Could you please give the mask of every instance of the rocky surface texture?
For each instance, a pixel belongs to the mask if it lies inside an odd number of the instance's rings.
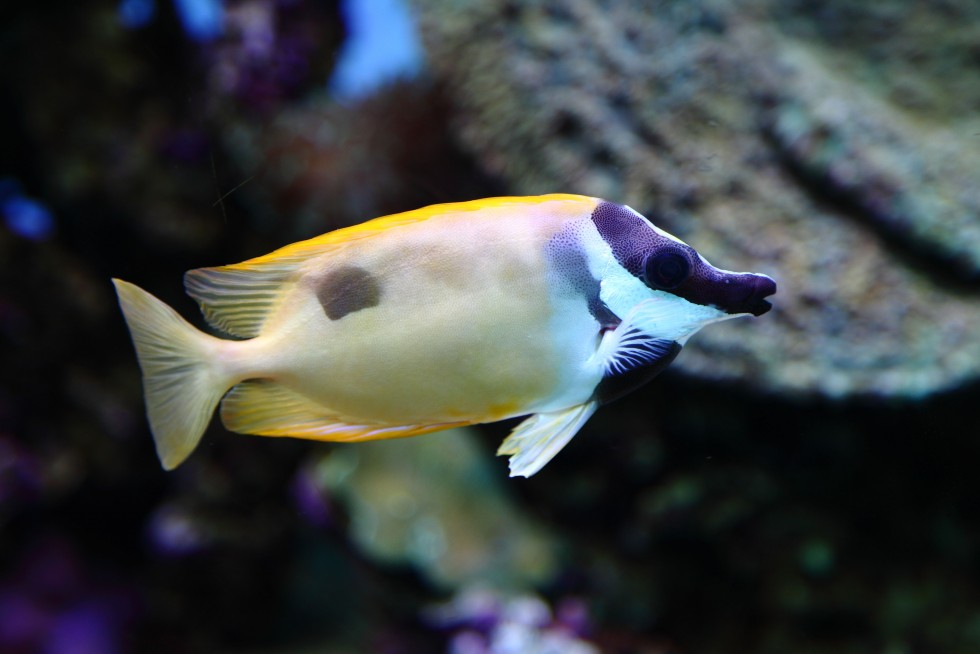
[[[747,3],[614,1],[416,0],[434,75],[446,84],[459,109],[454,130],[487,170],[501,177],[515,193],[580,192],[627,203],[698,248],[708,259],[725,268],[765,272],[780,281],[773,314],[711,328],[694,339],[676,364],[690,373],[721,379],[739,379],[778,393],[813,393],[834,397],[855,395],[924,396],[980,375],[980,113],[979,4],[966,2],[858,4],[842,1],[811,3],[756,0]]]

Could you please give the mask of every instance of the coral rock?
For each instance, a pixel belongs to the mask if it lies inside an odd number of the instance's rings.
[[[858,395],[921,396],[976,379],[980,367],[980,233],[980,123],[974,110],[980,86],[967,84],[975,56],[968,30],[980,20],[980,4],[962,3],[941,7],[906,1],[880,6],[831,1],[820,11],[794,11],[791,3],[762,0],[734,5],[721,2],[613,2],[601,6],[585,0],[562,2],[417,0],[424,39],[433,71],[458,105],[454,129],[488,171],[502,177],[515,193],[578,192],[627,203],[690,243],[721,267],[769,273],[781,284],[773,312],[760,321],[741,320],[707,330],[692,341],[676,365],[694,375],[747,382],[768,391],[838,397]]]

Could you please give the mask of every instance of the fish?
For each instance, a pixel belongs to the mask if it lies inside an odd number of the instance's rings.
[[[413,436],[461,426],[525,417],[501,444],[497,454],[509,456],[509,476],[533,476],[564,447],[600,407],[648,383],[674,360],[690,337],[705,325],[744,315],[760,316],[770,310],[777,283],[765,274],[731,272],[714,267],[692,247],[658,227],[629,206],[572,193],[522,197],[500,197],[431,206],[379,218],[296,243],[234,265],[193,269],[184,274],[184,286],[217,336],[197,329],[161,300],[128,281],[112,279],[140,364],[148,422],[163,469],[175,469],[196,449],[218,406],[224,427],[240,434],[350,442]]]

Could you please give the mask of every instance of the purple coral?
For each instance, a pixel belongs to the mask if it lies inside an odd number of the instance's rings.
[[[492,590],[481,588],[473,588],[463,591],[447,603],[430,610],[425,616],[432,625],[450,630],[448,654],[597,654],[599,649],[582,638],[587,627],[587,612],[583,604],[575,600],[566,600],[560,603],[556,616],[544,600],[532,594],[506,596]]]
[[[140,603],[134,594],[121,587],[105,582],[90,570],[84,569],[76,553],[67,542],[51,536],[26,552],[10,574],[0,584],[0,652],[44,652],[48,654],[112,654],[125,650],[125,635],[138,610]]]

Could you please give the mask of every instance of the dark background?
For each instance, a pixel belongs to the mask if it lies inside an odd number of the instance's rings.
[[[235,262],[334,228],[421,205],[515,192],[511,182],[459,141],[460,98],[449,82],[420,67],[353,98],[327,87],[343,47],[355,32],[331,2],[224,2],[224,32],[210,36],[189,24],[178,3],[157,2],[150,17],[133,23],[114,2],[21,2],[0,10],[0,126],[0,353],[0,652],[489,652],[496,629],[514,618],[514,598],[539,598],[552,614],[529,622],[526,651],[545,633],[587,642],[607,652],[877,652],[893,654],[979,650],[977,385],[967,382],[913,399],[870,392],[838,397],[673,371],[601,412],[546,469],[528,481],[506,479],[506,461],[492,456],[511,424],[480,426],[472,435],[478,486],[495,499],[502,543],[530,528],[549,542],[546,566],[534,574],[499,567],[445,577],[424,557],[381,554],[353,534],[364,509],[349,498],[369,485],[325,482],[318,471],[352,447],[228,434],[216,421],[189,462],[171,474],[160,470],[145,421],[136,362],[109,280],[117,276],[141,285],[201,325],[196,308],[182,293],[181,275],[189,268]],[[436,504],[459,493],[459,478],[441,474],[438,460],[431,467],[380,473],[374,478],[410,478]],[[462,609],[459,599],[498,579],[481,610]],[[250,43],[235,26],[263,27],[268,37]],[[457,531],[472,531],[483,514],[475,508]],[[443,546],[452,553],[468,546],[450,537]],[[448,604],[450,617],[434,617],[433,608]],[[449,510],[441,533],[454,534]]]

